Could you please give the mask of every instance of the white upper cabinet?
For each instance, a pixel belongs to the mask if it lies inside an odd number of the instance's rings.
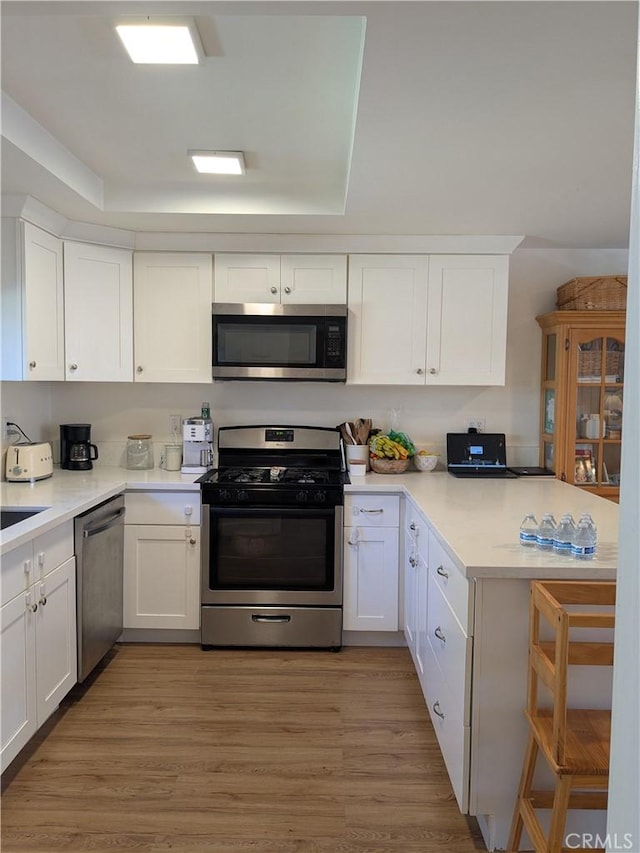
[[[343,255],[282,255],[281,260],[281,302],[295,304],[347,304],[347,257]]]
[[[3,219],[2,234],[2,379],[58,381],[64,379],[64,313],[62,240],[29,223],[13,219]]]
[[[425,381],[427,310],[428,256],[376,255],[356,255],[349,258],[349,282],[348,375],[347,382],[365,384],[392,384],[423,385]]]
[[[211,346],[212,258],[210,254],[198,253],[134,253],[134,381],[153,382],[207,383],[212,381],[212,363]]]
[[[506,336],[508,281],[508,257],[488,255],[414,256],[392,255],[354,255],[349,258],[349,349],[348,382],[363,384],[446,385],[503,385],[505,380]]]
[[[313,255],[235,254],[224,253],[215,255],[215,303],[342,304],[346,304],[347,282],[347,260],[345,255]]]
[[[508,286],[508,256],[475,255],[471,256],[460,255],[442,256],[430,256],[427,317],[426,376],[427,385],[505,385]]]
[[[66,241],[64,245],[65,313],[65,348],[66,364],[65,379],[72,381],[133,381],[133,318],[132,251],[122,249]]]

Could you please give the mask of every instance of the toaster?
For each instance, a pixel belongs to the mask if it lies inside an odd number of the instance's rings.
[[[7,449],[6,458],[5,476],[7,481],[14,482],[41,480],[52,476],[53,470],[52,447],[47,441],[40,443],[30,443],[10,445]]]

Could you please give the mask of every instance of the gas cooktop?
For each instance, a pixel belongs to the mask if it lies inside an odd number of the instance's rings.
[[[224,468],[209,472],[200,479],[200,483],[221,484],[244,484],[248,485],[265,484],[277,486],[281,484],[288,485],[292,484],[309,485],[342,484],[344,480],[340,471],[330,470],[313,470],[296,467],[272,466],[268,468],[250,467],[240,467]]]

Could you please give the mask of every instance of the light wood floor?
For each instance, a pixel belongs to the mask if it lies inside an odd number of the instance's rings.
[[[224,651],[202,652],[198,646],[123,645],[117,648],[90,681],[75,688],[45,728],[3,775],[2,852],[29,851],[171,851],[185,853],[464,853],[485,849],[477,825],[458,811],[408,651],[400,648],[345,648],[342,652]]]

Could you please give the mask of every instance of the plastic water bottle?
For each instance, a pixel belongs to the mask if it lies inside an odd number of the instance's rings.
[[[582,516],[578,523],[571,549],[572,556],[577,559],[582,560],[590,560],[594,558],[596,552],[597,540],[597,534],[595,526],[590,518]]]
[[[554,516],[550,513],[544,514],[537,531],[536,540],[537,549],[549,551],[553,549],[553,543],[556,530],[556,524]]]
[[[538,522],[533,514],[527,514],[521,523],[519,536],[521,545],[527,547],[536,547],[537,541]]]
[[[553,548],[554,552],[561,556],[565,556],[570,557],[576,529],[576,527],[571,514],[567,513],[561,517],[560,521],[556,529],[553,540]]]

